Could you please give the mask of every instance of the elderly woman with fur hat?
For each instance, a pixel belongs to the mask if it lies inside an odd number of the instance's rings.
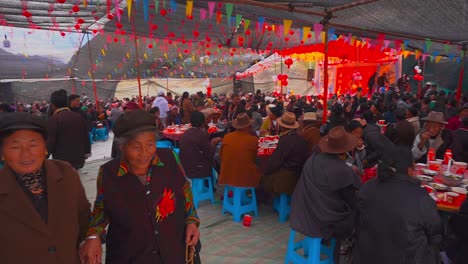
[[[42,263],[59,264],[64,263],[79,264],[78,245],[85,237],[88,221],[90,206],[78,174],[74,168],[67,162],[56,160],[47,160],[46,140],[47,136],[46,123],[43,119],[28,113],[6,113],[0,115],[0,145],[1,155],[5,162],[5,166],[0,172],[0,235],[0,263]]]
[[[121,115],[114,126],[114,132],[122,151],[122,158],[113,160],[101,166],[97,181],[97,193],[91,218],[86,242],[81,251],[82,261],[86,263],[100,263],[102,253],[101,244],[107,226],[106,263],[150,263],[173,264],[185,263],[185,257],[186,247],[192,247],[198,244],[199,234],[198,226],[199,222],[193,203],[190,185],[178,160],[171,149],[161,149],[156,152],[156,128],[154,120],[154,116],[142,110],[136,110]]]

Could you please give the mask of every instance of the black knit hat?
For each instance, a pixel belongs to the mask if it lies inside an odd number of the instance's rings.
[[[143,110],[134,110],[134,111],[123,113],[116,121],[113,130],[115,136],[118,137],[128,136],[129,135],[136,132],[153,130],[154,132],[157,129],[155,117],[151,114]]]
[[[46,139],[47,135],[47,124],[45,120],[29,113],[21,112],[15,112],[11,113],[0,113],[0,132],[9,131],[21,130],[25,129],[30,130],[35,130],[42,134]]]

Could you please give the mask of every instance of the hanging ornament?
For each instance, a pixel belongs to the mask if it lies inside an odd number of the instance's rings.
[[[165,9],[161,9],[160,13],[162,16],[166,16],[167,15],[167,11]]]
[[[62,4],[66,2],[66,0],[57,0],[57,2]]]
[[[110,21],[111,20],[115,17],[111,14],[108,14],[107,17]]]
[[[63,38],[66,34],[64,32],[61,32],[60,34]]]
[[[72,11],[76,13],[80,11],[80,9],[78,5],[74,5],[72,8]]]
[[[27,18],[29,18],[33,15],[28,11],[27,10],[23,11],[22,15],[23,13],[23,17],[24,16]]]
[[[80,24],[83,24],[85,21],[81,18],[80,18],[76,21]]]
[[[78,30],[82,27],[78,24],[75,24],[74,28],[77,30]]]
[[[282,80],[281,84],[283,85],[281,86],[288,86],[288,81],[286,80]]]
[[[287,58],[289,59],[286,59],[284,63],[287,65],[287,66],[289,70],[292,64],[293,64],[293,60],[291,58]]]

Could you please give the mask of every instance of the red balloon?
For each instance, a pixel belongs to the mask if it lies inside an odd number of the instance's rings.
[[[93,32],[93,34],[97,34],[99,32],[95,29],[91,32]]]
[[[211,39],[208,35],[206,38],[206,41],[211,42]]]
[[[72,11],[76,13],[80,11],[80,9],[78,5],[74,5],[72,8]]]
[[[288,81],[286,80],[284,80],[280,83],[284,86],[287,86],[288,85]]]
[[[77,24],[73,27],[75,27],[75,29],[79,30],[81,27],[79,24]]]

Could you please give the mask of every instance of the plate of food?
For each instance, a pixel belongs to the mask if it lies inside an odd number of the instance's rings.
[[[438,174],[438,172],[433,170],[427,169],[422,169],[423,174],[431,176],[434,176]]]
[[[435,182],[428,184],[433,188],[437,190],[444,191],[448,189],[449,188],[445,185],[440,183],[436,183]]]
[[[427,182],[433,182],[434,179],[431,177],[424,175],[418,175],[417,177],[420,181]]]

